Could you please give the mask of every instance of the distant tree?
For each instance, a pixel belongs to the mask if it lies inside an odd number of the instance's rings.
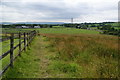
[[[113,27],[109,30],[111,31],[115,31],[115,28]]]
[[[97,25],[97,29],[100,29],[99,25],[98,27]]]
[[[47,24],[43,24],[43,28],[47,28],[49,26]]]
[[[49,25],[50,28],[52,28],[52,25]]]
[[[102,25],[102,30],[110,30],[111,29],[111,25],[104,25],[103,27]]]
[[[90,28],[91,27],[96,27],[96,25],[95,24],[91,24]]]

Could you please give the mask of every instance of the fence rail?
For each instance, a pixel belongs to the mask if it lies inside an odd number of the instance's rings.
[[[10,41],[10,46],[9,47],[11,48],[0,56],[0,60],[2,60],[4,58],[9,54],[10,54],[10,60],[8,64],[4,67],[3,68],[1,72],[0,70],[0,76],[2,76],[2,75],[9,67],[13,67],[13,63],[15,59],[19,56],[21,56],[21,53],[23,50],[26,51],[26,46],[27,48],[35,36],[36,35],[36,31],[35,30],[33,31],[21,33],[20,32],[16,35],[19,35],[17,36],[15,36],[16,32],[14,35],[14,33],[10,33],[8,38],[7,38],[1,41],[11,40]],[[19,47],[18,53],[14,58],[14,50],[17,48]],[[15,41],[14,41],[16,38],[17,37],[18,41],[18,44],[16,45],[14,45]],[[22,49],[22,44],[24,44],[23,48]]]

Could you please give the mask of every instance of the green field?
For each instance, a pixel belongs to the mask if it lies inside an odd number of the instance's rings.
[[[83,29],[69,28],[40,28],[38,29],[10,29],[4,30],[3,28],[3,31],[12,32],[10,33],[14,32],[12,33],[16,32],[20,32],[19,31],[23,32],[27,30],[29,31],[30,30],[36,30],[40,32],[38,33],[53,33],[66,34],[99,34],[99,32],[98,31],[90,30]]]
[[[43,28],[39,29],[36,30],[39,30],[40,33],[53,33],[66,34],[99,34],[99,32],[91,30],[82,29],[68,28],[57,28],[59,29],[53,28]]]
[[[52,28],[63,28],[65,26],[52,26]]]
[[[93,29],[97,29],[97,27],[90,27]],[[113,27],[116,29],[120,29],[119,27]]]
[[[36,37],[32,43],[32,46],[25,52],[23,52],[21,57],[17,57],[19,58],[14,62],[14,68],[9,68],[9,70],[5,73],[3,77],[6,78],[114,78],[118,77],[118,66],[117,68],[118,62],[118,39],[116,36],[102,35],[98,32],[94,30],[77,29],[73,28],[42,28],[38,29],[33,29],[39,31],[38,35]],[[34,30],[32,29],[20,29],[23,30]],[[6,42],[1,43],[6,45],[8,43]],[[3,65],[5,63],[4,61]]]

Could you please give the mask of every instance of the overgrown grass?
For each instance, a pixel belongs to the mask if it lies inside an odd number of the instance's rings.
[[[64,73],[68,75],[68,77],[72,77],[89,78],[114,78],[118,77],[118,44],[117,40],[118,38],[113,36],[99,35],[56,35],[44,34],[44,36],[48,37],[48,40],[50,40],[53,47],[55,47],[56,51],[56,55],[51,58],[53,61],[50,69],[53,70],[59,71]],[[113,46],[110,46],[111,45]]]

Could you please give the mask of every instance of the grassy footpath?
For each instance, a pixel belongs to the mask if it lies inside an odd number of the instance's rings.
[[[118,73],[118,47],[118,39],[116,36],[104,35],[100,35],[99,32],[92,30],[79,29],[69,28],[41,28],[35,30],[39,30],[39,31],[42,36],[37,36],[32,43],[31,47],[25,52],[23,52],[21,57],[18,57],[16,61],[14,63],[14,68],[9,68],[3,77],[6,78],[48,78],[46,77],[53,78],[113,78],[117,77]],[[7,45],[9,43],[5,42],[3,44]],[[26,29],[29,30],[33,30],[31,29]]]
[[[66,76],[64,75],[58,75],[61,73],[54,71],[56,72],[53,72],[57,74],[52,74],[52,72],[49,72],[50,68],[48,67],[51,63],[52,61],[51,57],[55,55],[55,53],[49,51],[52,50],[48,47],[50,47],[49,45],[49,41],[45,40],[47,39],[43,37],[36,37],[33,42],[31,48],[30,48],[25,52],[23,52],[21,57],[18,57],[16,61],[14,63],[14,68],[9,68],[3,76],[3,78],[42,78],[53,77],[57,77]]]
[[[22,53],[22,56],[17,59],[14,64],[14,68],[11,69],[11,68],[5,73],[3,77],[6,78],[77,78],[113,78],[117,77],[118,73],[118,66],[117,68],[118,62],[118,57],[117,52],[118,50],[117,37],[113,36],[99,35],[69,35],[53,34],[43,34],[44,37],[40,36],[37,36],[34,40],[32,44],[30,49],[29,49],[25,52]]]

